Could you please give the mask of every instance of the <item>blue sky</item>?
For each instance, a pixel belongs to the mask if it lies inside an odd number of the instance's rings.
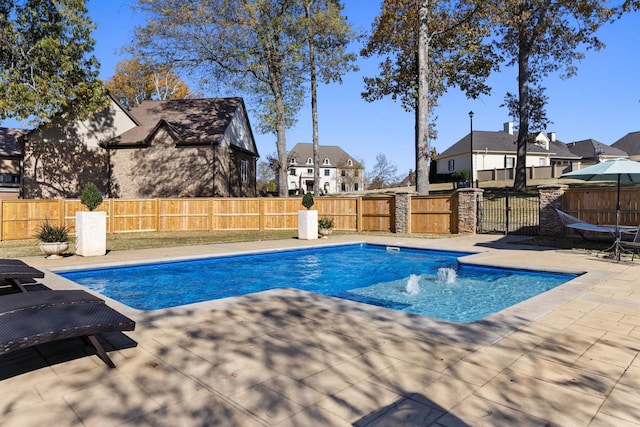
[[[578,74],[567,81],[551,75],[544,83],[549,99],[547,113],[552,123],[547,130],[556,132],[559,140],[569,142],[592,138],[609,145],[630,132],[640,131],[640,13],[634,13],[600,30],[598,36],[608,46],[599,52],[587,52],[586,59],[578,64]],[[355,158],[363,161],[369,170],[374,166],[376,156],[381,153],[403,174],[414,168],[414,115],[403,110],[399,104],[388,99],[371,103],[364,102],[360,95],[364,88],[362,77],[376,75],[378,60],[360,60],[360,72],[345,75],[343,85],[320,86],[318,95],[319,113],[319,136],[321,145],[339,145]],[[440,153],[469,132],[469,111],[474,111],[473,130],[501,130],[504,122],[510,121],[507,110],[500,106],[507,91],[516,92],[516,74],[510,69],[490,77],[489,83],[493,88],[492,94],[470,101],[454,88],[442,98],[436,111],[438,139],[432,143]],[[106,80],[113,75],[116,63],[124,58],[119,51],[132,37],[133,28],[141,19],[129,7],[130,0],[88,0],[89,14],[98,27],[93,35],[96,40],[96,55],[101,64],[100,77]],[[367,30],[378,13],[381,0],[345,0],[345,13],[356,30]],[[287,132],[287,145],[290,150],[297,142],[311,142],[312,135],[310,106],[300,111],[298,123]],[[254,127],[254,135],[262,158],[275,151],[275,136],[258,134]],[[235,93],[204,93],[208,96],[235,96]],[[16,126],[7,120],[2,126]]]

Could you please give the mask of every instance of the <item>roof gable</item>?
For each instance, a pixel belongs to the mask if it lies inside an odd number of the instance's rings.
[[[640,131],[629,133],[611,145],[611,146],[624,151],[630,155],[635,156],[640,155]]]
[[[574,154],[579,156],[582,158],[609,157],[628,157],[627,152],[615,147],[610,146],[593,139],[585,139],[587,140],[578,141],[567,144],[568,149]]]
[[[0,127],[0,156],[17,156],[21,155],[21,149],[19,141],[20,137],[21,137],[29,133],[29,130],[24,129],[10,128],[6,128]]]
[[[344,150],[338,146],[319,145],[319,162],[320,166],[342,167],[346,165],[347,161],[351,160],[353,164],[352,166],[358,168],[364,168],[361,164]],[[287,157],[289,165],[293,158],[296,162],[296,166],[305,166],[309,158],[313,159],[313,144],[309,143],[297,143],[291,150]],[[325,159],[328,159],[329,163],[328,165],[323,164]]]

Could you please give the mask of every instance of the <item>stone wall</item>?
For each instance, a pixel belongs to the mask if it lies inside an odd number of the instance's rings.
[[[564,226],[553,208],[562,209],[563,205],[563,195],[568,186],[566,185],[556,184],[558,185],[548,185],[538,186],[540,202],[539,225],[539,236],[560,236],[564,231]]]
[[[457,222],[458,226],[457,233],[466,233],[477,234],[478,214],[482,212],[483,196],[484,190],[476,188],[465,188],[456,191],[457,199]],[[453,207],[455,210],[456,206]]]
[[[417,193],[397,193],[395,196],[395,233],[411,233],[411,226],[410,222],[411,214],[411,195]]]

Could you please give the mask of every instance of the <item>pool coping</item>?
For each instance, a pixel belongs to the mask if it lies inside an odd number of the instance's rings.
[[[114,308],[133,319],[140,325],[154,325],[181,316],[207,312],[274,298],[295,298],[309,300],[333,310],[339,310],[358,317],[373,317],[420,332],[428,333],[446,339],[469,342],[475,345],[489,345],[501,339],[510,333],[531,323],[569,301],[587,292],[606,277],[606,272],[588,272],[567,268],[541,267],[529,268],[516,267],[483,259],[481,255],[491,251],[482,249],[468,250],[445,248],[430,248],[408,242],[389,244],[365,239],[345,242],[311,242],[302,247],[295,244],[259,249],[233,249],[226,251],[206,253],[196,255],[174,256],[121,261],[113,261],[49,268],[52,276],[48,282],[55,289],[84,289],[104,299]],[[281,288],[238,296],[200,302],[169,308],[154,310],[139,310],[84,287],[57,274],[56,272],[168,262],[175,262],[220,257],[279,252],[328,247],[354,245],[359,244],[397,246],[412,249],[424,249],[471,253],[460,258],[460,264],[558,273],[575,274],[579,276],[563,284],[476,321],[467,323],[453,322],[324,295],[293,288]]]

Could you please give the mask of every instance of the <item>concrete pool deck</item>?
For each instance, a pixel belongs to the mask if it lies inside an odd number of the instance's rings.
[[[113,252],[103,257],[61,259],[25,258],[29,264],[47,271],[40,283],[57,290],[76,286],[50,271],[86,266],[278,249],[355,242],[478,252],[463,261],[491,265],[586,273],[577,279],[498,314],[472,324],[454,324],[290,289],[273,291],[154,312],[139,312],[108,299],[110,305],[137,320],[136,331],[102,337],[117,368],[110,370],[79,340],[61,342],[0,356],[0,426],[76,425],[81,426],[204,426],[472,426],[485,425],[640,426],[640,312],[640,261],[611,262],[586,253],[518,245],[518,238],[476,235],[439,239],[420,239],[353,235],[313,241],[286,240]]]

